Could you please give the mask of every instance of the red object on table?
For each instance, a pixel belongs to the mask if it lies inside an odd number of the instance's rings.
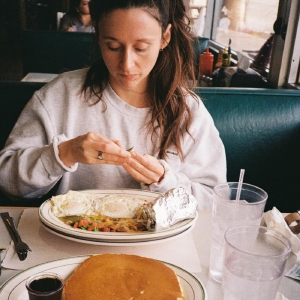
[[[206,48],[206,51],[200,55],[199,72],[200,75],[211,76],[213,71],[213,66],[214,58],[213,54],[209,52],[209,48]]]

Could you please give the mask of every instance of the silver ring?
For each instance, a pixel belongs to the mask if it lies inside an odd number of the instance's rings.
[[[98,154],[98,158],[99,160],[103,160],[103,154],[105,154],[101,151],[99,151]]]

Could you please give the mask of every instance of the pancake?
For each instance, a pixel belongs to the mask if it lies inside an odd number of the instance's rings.
[[[178,279],[174,271],[164,264],[156,260],[135,255],[115,254],[104,254],[102,255],[96,255],[92,256],[83,262],[73,273],[66,282],[63,294],[65,300],[142,300],[185,300]]]

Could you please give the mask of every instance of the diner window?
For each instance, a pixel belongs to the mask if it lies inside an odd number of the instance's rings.
[[[288,81],[291,85],[300,89],[300,15],[299,13],[298,20],[298,26],[296,32],[293,50],[292,54],[291,65]]]
[[[216,42],[224,45],[228,44],[229,39],[231,39],[231,48],[241,52],[253,58],[257,54],[264,43],[269,39],[271,34],[274,32],[273,25],[277,17],[279,0],[226,0],[221,2],[222,6],[219,12],[217,27],[213,28],[212,37]]]
[[[236,52],[240,52],[244,55],[248,56],[252,61],[258,53],[264,53],[264,45],[268,44],[272,46],[272,51],[265,75],[268,78],[271,84],[276,87],[299,86],[300,81],[299,77],[300,37],[299,19],[300,11],[300,0],[241,0],[189,0],[189,8],[194,30],[197,35],[206,37],[210,39],[210,48],[216,51],[230,45],[233,59],[237,60]]]

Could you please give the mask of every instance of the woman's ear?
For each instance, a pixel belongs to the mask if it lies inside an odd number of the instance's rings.
[[[165,31],[162,36],[161,49],[165,48],[169,43],[171,39],[171,29],[172,25],[170,24],[169,23]]]

